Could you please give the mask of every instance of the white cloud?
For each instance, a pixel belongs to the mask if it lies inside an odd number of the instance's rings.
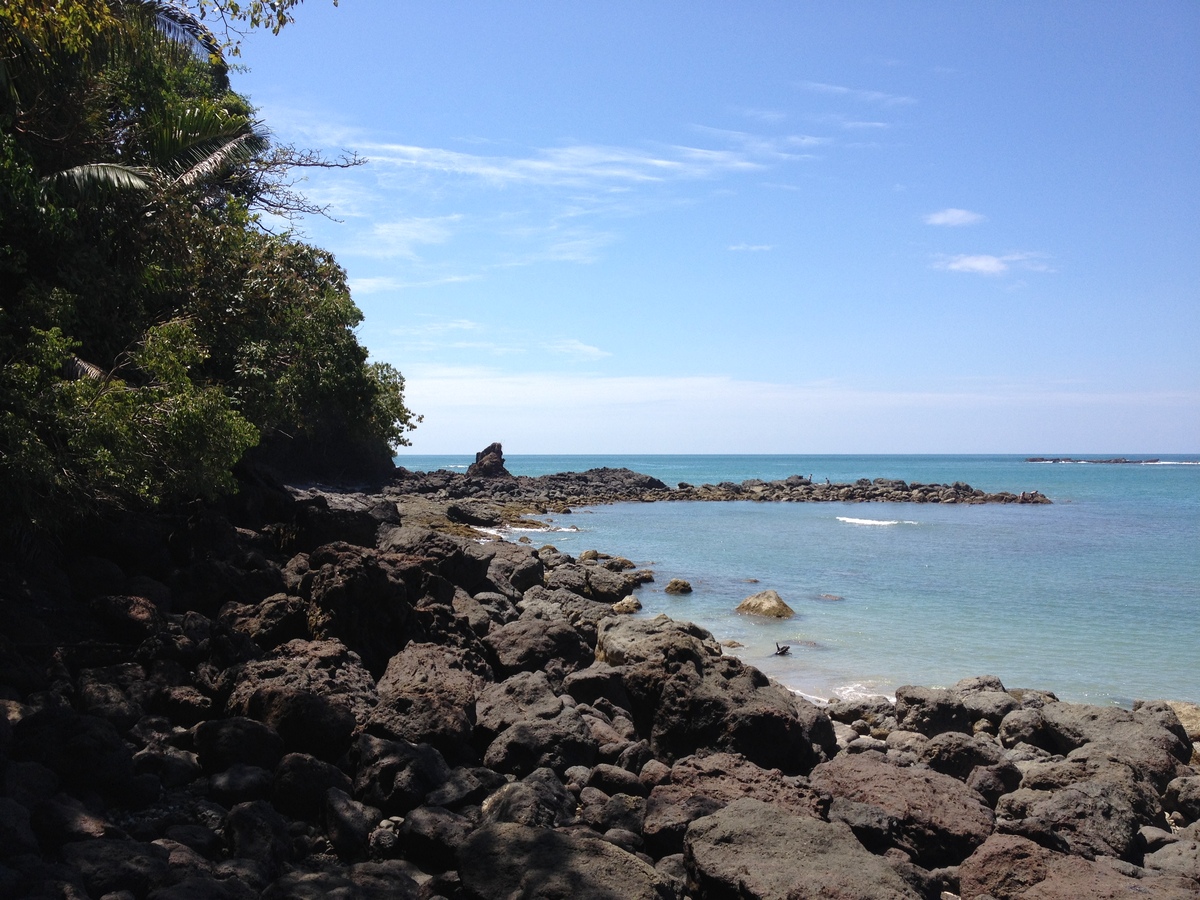
[[[452,275],[419,281],[409,281],[387,276],[350,278],[348,284],[352,294],[362,296],[392,291],[396,291],[414,288],[434,287],[449,284],[473,281],[477,280],[482,276],[476,275]]]
[[[890,94],[878,91],[857,89],[844,86],[812,81],[804,81],[799,83],[799,87],[810,92],[846,97],[850,99],[881,104],[890,106],[901,105],[908,105],[916,103],[915,99],[907,96]]]
[[[776,123],[784,120],[788,117],[786,112],[775,110],[755,108],[745,108],[740,111],[745,117],[768,123]]]
[[[755,245],[743,243],[742,244],[732,245],[728,248],[731,251],[760,252],[773,250],[776,245]]]
[[[378,222],[373,225],[369,237],[361,240],[359,246],[353,251],[363,255],[388,258],[397,257],[415,261],[419,259],[415,246],[422,244],[440,244],[448,240],[453,232],[449,226],[462,218],[458,214],[431,218],[416,217],[389,222]]]
[[[543,344],[546,349],[558,354],[570,356],[584,360],[596,360],[611,356],[610,352],[601,349],[584,343],[576,339],[564,339]]]
[[[1013,253],[1001,256],[986,254],[963,254],[941,257],[933,262],[933,267],[949,271],[995,276],[1004,274],[1014,267],[1027,271],[1046,272],[1054,272],[1053,268],[1044,262],[1045,255],[1038,253]]]
[[[425,423],[413,436],[415,453],[462,453],[498,439],[513,453],[681,453],[1023,452],[1042,446],[1127,446],[1188,447],[1200,437],[1200,394],[1195,391],[1114,392],[1059,385],[1025,384],[975,384],[944,390],[877,390],[836,383],[779,384],[716,376],[591,376],[568,372],[512,373],[484,367],[459,368],[406,366],[408,405],[425,415]]]
[[[536,150],[524,156],[485,156],[444,149],[392,144],[365,144],[358,148],[370,157],[371,162],[394,170],[471,177],[500,186],[519,184],[583,187],[611,184],[630,184],[710,177],[722,172],[760,168],[761,164],[745,151],[680,146],[666,147],[659,153],[633,148],[581,144]]]
[[[941,226],[962,226],[976,224],[986,220],[984,215],[963,209],[955,208],[947,208],[942,210],[925,215],[922,220],[927,224]]]

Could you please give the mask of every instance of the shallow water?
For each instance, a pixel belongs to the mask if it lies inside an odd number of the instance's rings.
[[[916,504],[636,503],[584,508],[546,521],[556,532],[532,538],[574,554],[589,548],[626,556],[656,572],[656,581],[638,591],[646,616],[662,612],[702,624],[722,640],[736,640],[745,646],[731,650],[793,688],[817,697],[893,692],[901,684],[948,685],[971,674],[996,674],[1008,685],[1050,689],[1066,700],[1129,704],[1136,698],[1200,699],[1200,468],[1177,456],[1160,465],[1035,464],[1010,456],[576,457],[513,457],[506,461],[513,474],[537,474],[623,465],[676,484],[783,478],[794,473],[837,482],[876,476],[926,482],[964,481],[989,492],[1039,490],[1055,501],[1051,506],[981,506]],[[787,621],[766,621],[732,612],[743,597],[773,587],[798,614]],[[413,469],[466,465],[471,457],[402,457],[397,462]],[[696,590],[681,598],[661,591],[673,576],[688,579]],[[792,646],[788,656],[774,656],[776,642]]]

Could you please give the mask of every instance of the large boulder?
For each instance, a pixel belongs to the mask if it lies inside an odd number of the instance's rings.
[[[96,790],[110,798],[117,798],[130,788],[135,775],[132,750],[123,742],[113,723],[95,716],[82,715],[69,708],[49,707],[23,717],[13,729],[10,751],[13,760],[36,762],[49,769],[69,787]]]
[[[1186,732],[1170,707],[1165,704],[1148,704],[1133,712],[1120,708],[1056,702],[1046,704],[1038,710],[1019,710],[1009,714],[1001,724],[1001,739],[1009,747],[1020,741],[1033,744],[1054,753],[1067,754],[1086,745],[1128,765],[1147,779],[1161,792],[1174,777],[1190,774],[1185,765],[1191,757],[1192,746]]]
[[[560,676],[585,667],[592,661],[592,650],[581,634],[564,619],[547,617],[536,609],[524,613],[516,620],[492,630],[482,641],[490,652],[494,668],[498,676],[503,677],[519,672],[545,670],[552,666],[562,669]]]
[[[450,768],[437,750],[430,745],[388,740],[365,734],[359,736],[351,752],[355,770],[353,785],[356,798],[369,805],[380,809],[386,815],[402,815],[422,804],[428,794],[442,785],[450,778]]]
[[[270,725],[278,731],[290,751],[309,753],[322,759],[334,759],[347,749],[353,733],[368,722],[379,698],[374,682],[358,655],[336,640],[312,641],[294,640],[282,645],[262,659],[246,664],[237,675],[226,708],[229,714],[257,719]]]
[[[1197,895],[1198,885],[1193,880],[1175,875],[1137,873],[1142,877],[1131,877],[1112,864],[1057,853],[1023,837],[995,833],[958,867],[960,894],[963,898],[989,897],[999,900],[1076,900],[1083,897],[1117,900],[1153,897],[1157,900],[1183,900]]]
[[[626,597],[638,585],[635,576],[622,572],[615,572],[592,561],[592,564],[565,563],[550,570],[545,577],[546,588],[555,589],[564,589],[581,596],[610,606]]]
[[[737,606],[736,611],[741,614],[747,614],[780,619],[789,618],[795,615],[794,611],[780,596],[775,590],[769,589],[747,597]]]
[[[883,859],[868,852],[845,825],[796,814],[757,799],[744,798],[689,825],[685,841],[685,858],[689,874],[703,897],[772,898],[863,900],[917,900],[921,899]]]
[[[962,696],[949,690],[907,685],[897,688],[895,711],[899,729],[917,732],[931,737],[949,731],[957,731],[971,733],[973,717],[964,704]]]
[[[854,803],[872,805],[895,820],[896,847],[910,854],[915,862],[927,868],[955,865],[966,857],[992,833],[994,817],[980,795],[952,777],[921,767],[897,767],[873,752],[854,755],[841,755],[816,767],[809,778],[813,787]]]
[[[558,900],[569,897],[573,900],[662,900],[668,896],[666,879],[644,861],[608,842],[581,832],[564,832],[507,823],[485,825],[478,829],[461,845],[458,856],[458,869],[463,885],[471,896],[487,900],[506,900],[517,896],[527,900]]]
[[[491,667],[471,650],[427,643],[411,643],[392,658],[377,686],[379,704],[368,717],[372,727],[389,735],[415,743],[430,743],[449,757],[463,756],[470,742],[474,725],[475,705],[480,692],[492,678]]]
[[[748,797],[771,803],[783,810],[802,816],[822,817],[828,812],[828,797],[813,789],[804,778],[785,775],[777,769],[765,769],[736,754],[714,753],[688,757],[677,762],[670,770],[669,780],[653,786],[648,799],[643,827],[647,849],[656,857],[682,852],[684,835],[690,822],[710,814],[743,797]]]
[[[758,765],[791,773],[804,772],[837,749],[831,721],[821,710],[736,658],[723,656],[708,631],[661,616],[653,620],[605,619],[599,625],[596,660],[621,667],[622,677],[639,732],[648,735],[655,754],[672,761],[705,749],[738,753]]]
[[[308,616],[309,632],[317,639],[336,638],[358,653],[368,670],[377,678],[382,674],[389,660],[410,638],[410,624],[413,614],[406,585],[396,570],[374,550],[343,543],[333,543],[318,548],[309,555],[308,571],[303,584],[310,601]]]

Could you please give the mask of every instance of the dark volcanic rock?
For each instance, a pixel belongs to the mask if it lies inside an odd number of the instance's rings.
[[[513,824],[491,824],[478,829],[462,844],[458,858],[460,878],[470,894],[483,900],[506,900],[515,896],[531,900],[559,900],[569,897],[573,900],[661,900],[668,896],[665,879],[644,861],[606,841],[580,833],[569,833]]]
[[[831,722],[822,711],[735,658],[721,656],[720,649],[707,631],[660,616],[653,620],[606,619],[600,623],[596,659],[623,668],[623,679],[640,732],[649,733],[653,752],[668,759],[678,759],[706,748],[739,753],[758,765],[793,773],[806,771],[837,748]]]
[[[364,734],[359,737],[352,751],[356,766],[353,782],[355,795],[365,803],[379,808],[387,815],[402,815],[422,803],[427,795],[449,779],[451,770],[437,749],[425,744],[414,744],[404,741],[391,741]]]
[[[379,700],[374,682],[357,655],[336,640],[318,641],[295,640],[282,645],[262,659],[246,664],[238,674],[226,707],[230,714],[258,719],[275,727],[284,739],[288,750],[307,753],[331,760],[344,752],[356,727],[366,723]]]
[[[960,893],[963,898],[988,897],[1003,900],[1075,900],[1086,897],[1111,900],[1153,897],[1157,900],[1180,900],[1197,895],[1198,883],[1185,877],[1136,872],[1140,877],[1130,877],[1111,864],[1061,855],[1019,836],[994,834],[958,867]]]
[[[476,454],[475,462],[469,466],[466,473],[468,477],[488,478],[511,477],[504,465],[502,447],[499,442],[494,442]]]
[[[948,690],[907,685],[897,688],[895,712],[899,728],[920,733],[930,737],[949,731],[971,732],[972,717],[960,696]]]
[[[235,716],[230,718],[209,720],[196,726],[194,733],[194,741],[200,764],[206,771],[213,772],[223,771],[238,763],[269,769],[273,769],[283,756],[284,750],[283,742],[276,731],[268,725],[245,717]]]
[[[429,643],[413,643],[392,658],[377,686],[380,702],[368,718],[373,729],[415,743],[430,743],[446,755],[457,757],[464,755],[472,739],[476,699],[492,677],[491,667],[473,651]]]
[[[814,788],[854,802],[872,804],[896,820],[902,843],[899,848],[910,854],[917,863],[928,868],[957,864],[983,842],[993,829],[993,814],[977,793],[951,777],[923,768],[893,766],[874,753],[841,755],[814,768],[810,780]]]
[[[842,900],[920,900],[920,895],[913,891],[883,859],[866,851],[844,824],[794,814],[762,800],[743,798],[709,816],[697,820],[689,826],[685,842],[685,858],[689,872],[703,897],[773,898],[838,898]]]
[[[413,617],[406,585],[396,571],[375,551],[345,543],[335,543],[319,547],[310,554],[305,584],[310,601],[309,630],[316,639],[336,638],[361,657],[366,668],[377,677],[383,673],[388,661],[409,639],[409,625]]]
[[[777,769],[764,769],[735,754],[717,753],[685,758],[671,767],[669,780],[652,787],[647,804],[643,830],[648,849],[656,857],[682,852],[685,831],[690,822],[710,814],[743,797],[756,798],[798,815],[822,817],[829,811],[829,797],[812,788],[806,779],[785,775]]]

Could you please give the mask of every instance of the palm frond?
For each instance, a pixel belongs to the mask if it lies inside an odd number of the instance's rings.
[[[251,130],[214,146],[208,147],[199,146],[190,153],[191,163],[176,176],[171,184],[181,187],[193,187],[206,181],[220,177],[239,164],[247,162],[266,147],[266,140],[261,136]]]
[[[68,199],[95,199],[126,191],[142,191],[151,188],[153,176],[148,170],[111,163],[93,163],[73,167],[47,176],[42,179],[43,190],[53,190]]]
[[[77,380],[86,379],[94,381],[105,381],[108,377],[108,373],[96,365],[72,355],[63,365],[63,376],[69,380]]]

